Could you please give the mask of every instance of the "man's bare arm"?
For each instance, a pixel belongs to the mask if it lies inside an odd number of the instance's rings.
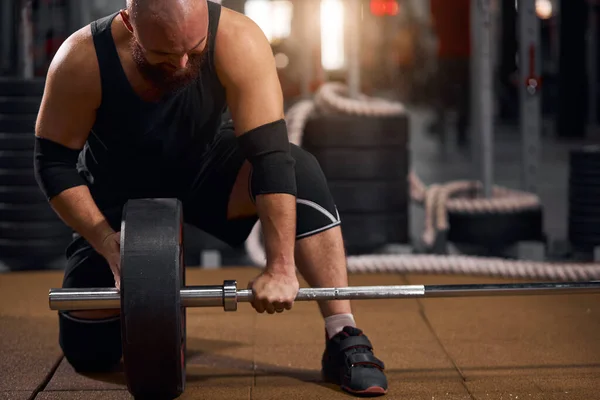
[[[256,24],[246,17],[223,8],[222,20],[225,28],[219,30],[216,40],[216,63],[220,79],[226,89],[228,103],[235,125],[236,135],[240,136],[254,129],[284,118],[282,92],[271,47],[264,34]],[[256,206],[264,234],[268,268],[287,273],[295,273],[294,252],[296,229],[296,196],[284,193],[257,195]]]
[[[88,26],[75,33],[64,42],[51,63],[47,76],[45,91],[41,104],[36,125],[36,136],[72,150],[82,150],[95,120],[95,114],[100,102],[101,95],[99,71],[91,37]],[[62,191],[51,198],[50,203],[55,211],[65,223],[84,237],[94,248],[99,249],[104,239],[113,231],[93,200],[87,186],[79,185]],[[36,164],[36,177],[42,187],[45,179],[52,180],[50,176],[44,176],[44,172]],[[71,165],[74,170],[77,165]]]

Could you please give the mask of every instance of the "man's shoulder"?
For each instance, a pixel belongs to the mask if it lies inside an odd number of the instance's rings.
[[[76,68],[84,68],[92,66],[96,63],[95,48],[90,26],[88,25],[72,33],[61,45],[58,51],[53,59],[52,63],[58,66]]]
[[[223,39],[229,45],[247,40],[255,39],[259,36],[264,36],[263,32],[253,20],[244,14],[237,12],[226,7],[221,7],[221,12],[217,34],[218,39]]]
[[[67,86],[70,88],[67,92],[74,92],[85,93],[92,95],[100,90],[100,76],[98,62],[95,51],[95,47],[90,27],[91,26],[87,25],[71,34],[60,46],[51,63],[48,72],[48,76],[53,82],[53,86],[63,87]]]
[[[237,75],[246,71],[248,74],[252,68],[260,68],[262,64],[271,62],[269,59],[272,54],[272,50],[269,42],[261,28],[250,18],[244,15],[223,7],[223,9],[216,37],[214,53],[215,53],[215,63],[219,72],[228,75]]]

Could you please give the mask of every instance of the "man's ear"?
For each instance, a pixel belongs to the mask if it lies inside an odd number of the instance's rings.
[[[131,23],[129,17],[127,10],[121,9],[119,12],[126,28],[132,33],[133,33],[133,28]]]

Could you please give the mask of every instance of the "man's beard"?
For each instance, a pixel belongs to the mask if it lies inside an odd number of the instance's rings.
[[[154,65],[148,62],[144,56],[143,51],[135,39],[131,38],[130,47],[132,53],[132,57],[139,71],[144,78],[152,84],[153,88],[162,95],[173,92],[195,81],[199,78],[201,69],[205,61],[208,45],[202,53],[189,55],[187,66],[183,69],[175,69],[168,64],[158,64]]]

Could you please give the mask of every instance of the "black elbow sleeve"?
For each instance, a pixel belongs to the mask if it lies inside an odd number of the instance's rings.
[[[291,153],[285,120],[281,119],[254,129],[238,137],[238,142],[241,149],[253,168],[251,181],[252,193],[254,197],[261,194],[284,193],[296,196],[297,192],[295,173],[295,161]]]
[[[48,200],[59,194],[65,190],[77,186],[86,185],[85,181],[79,174],[76,167],[78,158],[80,151],[71,149],[48,139],[43,138],[36,136],[34,148],[34,172],[35,178],[40,188]]]

